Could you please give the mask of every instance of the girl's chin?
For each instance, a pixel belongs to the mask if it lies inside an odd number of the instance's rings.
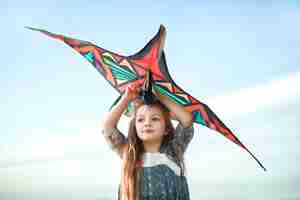
[[[154,137],[150,135],[144,135],[141,137],[139,138],[144,142],[156,141],[160,141],[162,139],[159,137],[155,137],[154,135]]]

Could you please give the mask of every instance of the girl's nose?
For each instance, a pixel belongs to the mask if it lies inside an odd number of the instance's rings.
[[[146,126],[150,126],[151,124],[151,119],[150,118],[146,118],[145,121],[144,125]]]

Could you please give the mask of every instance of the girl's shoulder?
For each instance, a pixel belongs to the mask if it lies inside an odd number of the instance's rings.
[[[170,134],[174,134],[173,135],[171,140],[162,145],[161,150],[162,152],[166,152],[168,154],[172,156],[175,156],[174,153],[176,154],[181,153],[179,154],[183,154],[186,150],[194,135],[194,129],[193,124],[189,127],[185,127],[180,123],[178,123],[173,133]]]

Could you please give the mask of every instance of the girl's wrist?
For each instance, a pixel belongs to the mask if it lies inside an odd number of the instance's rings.
[[[131,99],[130,100],[129,96],[127,96],[126,94],[122,96],[122,100],[126,103],[128,103],[126,104],[130,103]]]

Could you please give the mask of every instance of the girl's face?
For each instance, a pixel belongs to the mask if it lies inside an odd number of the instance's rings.
[[[160,142],[165,134],[166,134],[166,124],[162,111],[157,107],[155,106],[143,105],[137,109],[135,120],[136,130],[136,131],[139,138],[143,141],[149,141],[156,142],[154,141]]]

